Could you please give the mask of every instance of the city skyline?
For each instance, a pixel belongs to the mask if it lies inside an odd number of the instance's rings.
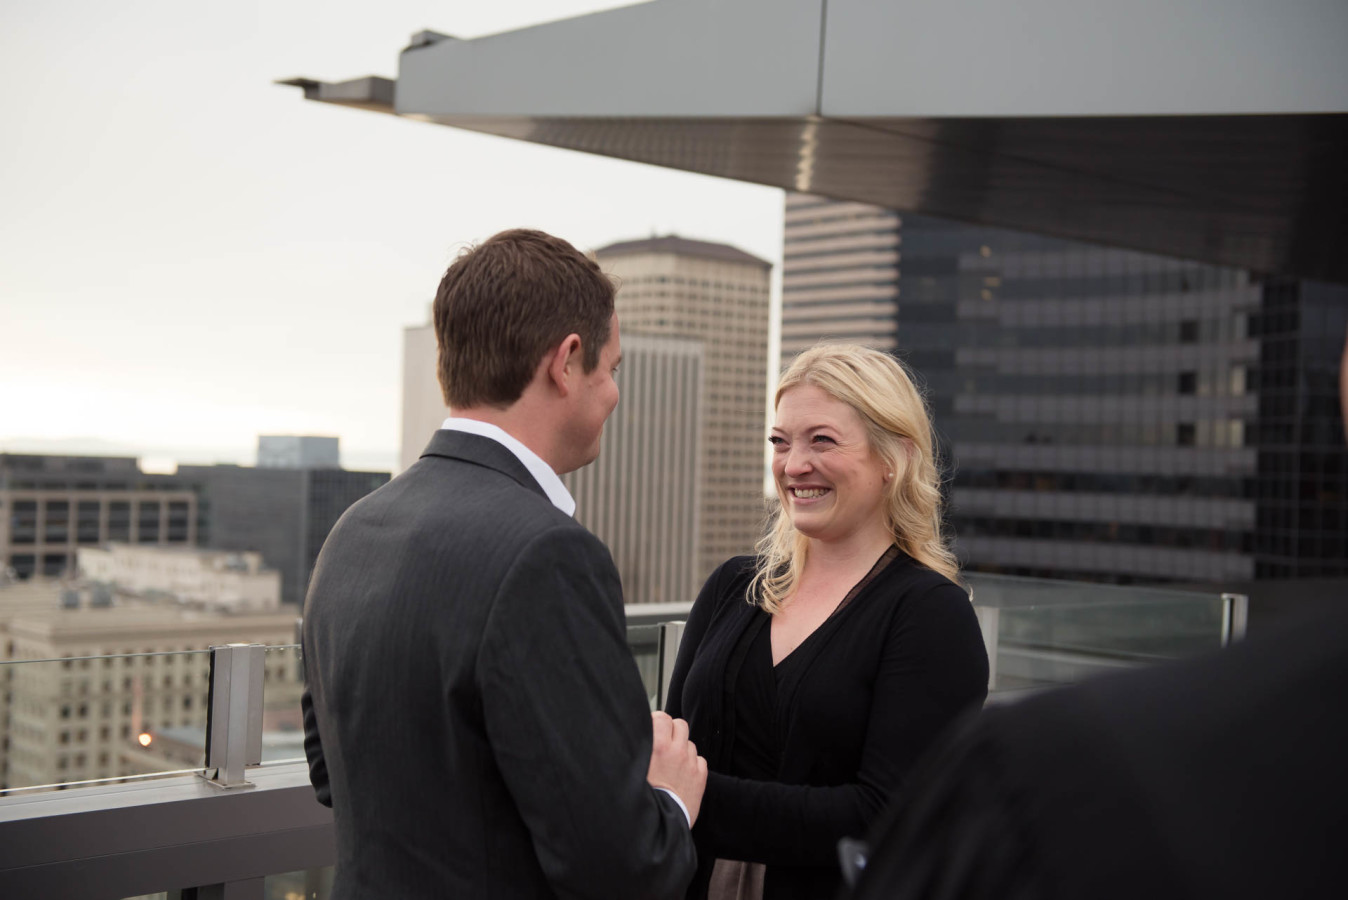
[[[19,138],[0,148],[0,232],[8,252],[0,260],[0,329],[8,337],[0,377],[8,413],[0,427],[0,451],[140,456],[152,472],[179,463],[251,462],[260,433],[339,436],[345,468],[396,470],[402,330],[423,322],[441,272],[461,247],[514,225],[544,228],[588,249],[657,232],[727,242],[775,263],[781,258],[781,191],[301,102],[294,90],[270,82],[297,75],[397,74],[397,59],[372,56],[369,47],[396,46],[424,28],[468,38],[627,4],[608,2],[504,2],[487,7],[402,0],[372,16],[354,4],[288,3],[283,10],[193,9],[155,2],[120,11],[90,3],[20,4],[0,40],[0,72],[29,87],[0,101]]]

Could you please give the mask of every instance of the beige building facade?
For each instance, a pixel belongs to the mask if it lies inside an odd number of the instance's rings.
[[[576,519],[609,546],[620,575],[626,604],[685,602],[693,598],[700,587],[698,558],[701,493],[695,488],[699,483],[704,359],[702,342],[678,338],[630,334],[622,336],[623,359],[618,377],[621,400],[605,425],[598,460],[562,478],[577,502]]]
[[[142,597],[161,597],[186,606],[238,613],[275,611],[281,603],[281,576],[277,570],[264,568],[261,553],[154,547],[114,543],[102,547],[80,547],[77,554],[79,574],[86,580],[107,585],[116,591]]]
[[[170,477],[142,474],[134,458],[94,458],[0,454],[0,572],[12,568],[19,577],[64,575],[73,570],[77,548],[115,541],[158,546],[193,546],[198,540],[198,498],[194,491]]]
[[[141,734],[168,728],[206,726],[211,646],[237,642],[256,642],[274,646],[294,643],[296,611],[233,615],[180,609],[169,605],[139,603],[91,609],[87,592],[58,581],[36,580],[0,588],[0,712],[5,740],[0,746],[0,787],[20,787],[126,776],[123,759]],[[292,649],[266,652],[265,701],[268,706],[297,707],[302,681],[298,653]]]
[[[901,221],[897,212],[862,203],[838,201],[806,194],[788,193],[785,199],[784,250],[782,282],[781,361],[783,369],[794,356],[822,340],[851,342],[889,351],[896,349],[899,294],[900,231]]]
[[[704,365],[700,462],[701,484],[688,486],[700,494],[698,563],[699,581],[730,556],[751,552],[762,531],[765,515],[763,494],[766,431],[765,408],[768,374],[767,354],[770,310],[770,263],[726,245],[673,237],[659,237],[613,244],[595,251],[602,269],[618,278],[617,309],[623,335],[656,335],[693,339],[702,342]]]
[[[450,414],[444,402],[437,374],[437,347],[433,324],[428,324],[404,328],[403,346],[402,412],[399,463],[399,471],[403,471],[418,459],[435,431]]]

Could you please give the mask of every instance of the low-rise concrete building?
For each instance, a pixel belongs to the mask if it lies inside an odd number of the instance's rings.
[[[279,571],[263,567],[262,553],[176,548],[143,547],[114,543],[104,547],[80,547],[77,558],[79,574],[88,581],[109,586],[115,591],[139,597],[169,601],[182,605],[228,612],[263,612],[277,609],[281,601],[281,579]]]

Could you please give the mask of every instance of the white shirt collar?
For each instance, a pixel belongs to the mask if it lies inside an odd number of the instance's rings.
[[[545,492],[550,502],[568,516],[573,516],[576,504],[574,499],[553,469],[541,458],[520,441],[498,426],[478,420],[451,416],[445,420],[441,429],[464,432],[495,440],[511,452],[528,470]]]

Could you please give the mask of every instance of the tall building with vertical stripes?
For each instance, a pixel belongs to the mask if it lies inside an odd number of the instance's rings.
[[[600,267],[620,280],[616,303],[623,336],[639,334],[689,338],[702,342],[704,371],[699,459],[700,483],[688,483],[686,490],[700,494],[698,570],[702,578],[728,557],[751,552],[763,529],[766,422],[767,358],[771,264],[731,246],[670,236],[612,244],[595,251]]]
[[[894,211],[862,203],[837,201],[811,195],[790,193],[786,195],[782,289],[781,355],[783,368],[797,354],[823,339],[853,342],[884,350],[896,349],[899,293],[900,218]]]
[[[562,478],[577,502],[576,519],[608,545],[622,580],[625,604],[679,602],[693,598],[700,586],[698,556],[701,495],[699,491],[699,453],[702,443],[703,345],[697,340],[623,333],[623,358],[618,377],[622,399],[605,425],[598,460]]]

